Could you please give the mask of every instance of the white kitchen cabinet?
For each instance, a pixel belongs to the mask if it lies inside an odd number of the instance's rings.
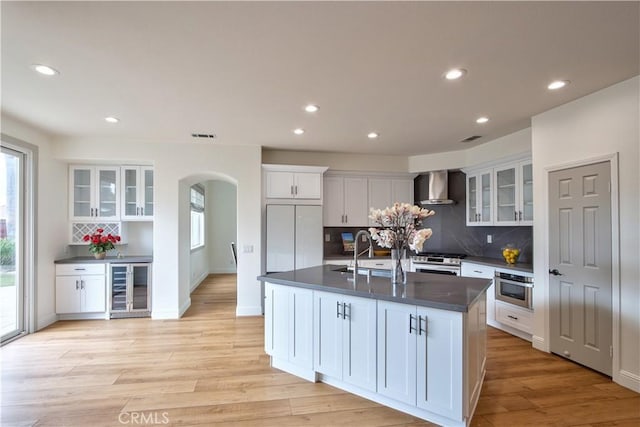
[[[533,188],[532,165],[531,161],[523,161],[494,169],[495,194],[494,198],[495,202],[495,218],[494,225],[533,225]]]
[[[487,170],[467,175],[466,185],[467,191],[467,198],[466,202],[467,208],[466,222],[468,226],[481,226],[493,224],[493,177],[492,170]]]
[[[486,278],[492,280],[492,284],[488,289],[486,293],[487,297],[487,305],[486,309],[487,315],[487,323],[495,327],[495,290],[493,282],[495,274],[495,267],[469,262],[463,260],[461,266],[461,276],[466,277]]]
[[[350,176],[327,176],[324,180],[324,226],[361,226],[365,227],[368,225],[367,188],[367,178]]]
[[[306,372],[310,372],[313,367],[313,292],[310,290],[279,285],[265,282],[265,350],[272,358],[272,364],[276,367],[283,367]]]
[[[495,320],[503,324],[531,335],[533,331],[533,312],[529,310],[501,301],[495,301]]]
[[[378,301],[378,393],[387,397],[462,422],[471,409],[462,402],[476,402],[479,396],[485,364],[485,351],[486,335],[484,299],[471,306],[468,313],[462,313],[384,301]],[[463,365],[468,375],[467,383],[463,381]]]
[[[56,314],[91,313],[106,312],[106,293],[105,264],[58,264],[56,267]]]
[[[71,220],[97,221],[112,220],[118,220],[120,216],[120,168],[116,166],[71,165],[69,169],[69,215]]]
[[[266,198],[296,199],[321,199],[322,193],[322,173],[316,172],[300,172],[278,171],[266,171]]]
[[[154,210],[154,175],[153,167],[147,166],[123,166],[121,169],[121,180],[122,186],[121,190],[122,200],[121,220],[125,221],[149,221],[153,220]]]
[[[359,387],[363,389],[376,392],[376,301],[372,299],[362,298],[322,292],[314,292],[314,368],[317,372]]]
[[[379,177],[368,177],[368,200],[369,208],[378,209],[382,209],[391,206],[396,202],[413,204],[414,200],[414,184],[412,179],[398,179]],[[368,225],[375,225],[370,219]]]

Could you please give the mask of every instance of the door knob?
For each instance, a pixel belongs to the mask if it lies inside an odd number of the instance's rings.
[[[550,274],[551,274],[555,276],[559,276],[563,274],[561,273],[556,269],[551,270],[550,268],[549,273]]]

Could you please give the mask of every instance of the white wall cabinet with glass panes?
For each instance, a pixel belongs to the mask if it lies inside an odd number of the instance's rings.
[[[495,196],[495,216],[494,225],[533,225],[533,190],[532,167],[531,161],[522,161],[520,162],[494,168]]]
[[[493,170],[490,169],[467,174],[466,186],[467,188],[467,207],[466,224],[469,226],[481,226],[492,225],[494,221],[493,202]]]
[[[121,219],[124,221],[149,221],[153,220],[154,210],[154,182],[153,167],[147,166],[124,166],[121,168],[122,198],[122,204]]]
[[[69,215],[71,220],[118,220],[120,216],[120,167],[116,166],[71,165],[69,169]]]

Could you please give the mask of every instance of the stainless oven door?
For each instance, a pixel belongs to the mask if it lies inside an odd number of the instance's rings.
[[[495,296],[496,300],[499,300],[529,309],[532,309],[532,284],[513,281],[496,276],[495,279]]]
[[[417,272],[437,274],[458,276],[460,273],[459,267],[455,266],[434,265],[428,264],[414,264],[414,271]]]

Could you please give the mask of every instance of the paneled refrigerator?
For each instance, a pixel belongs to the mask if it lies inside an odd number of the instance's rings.
[[[322,238],[323,228],[322,206],[300,205],[277,205],[267,205],[266,214],[266,273],[279,272],[319,265],[323,263],[323,242]]]

